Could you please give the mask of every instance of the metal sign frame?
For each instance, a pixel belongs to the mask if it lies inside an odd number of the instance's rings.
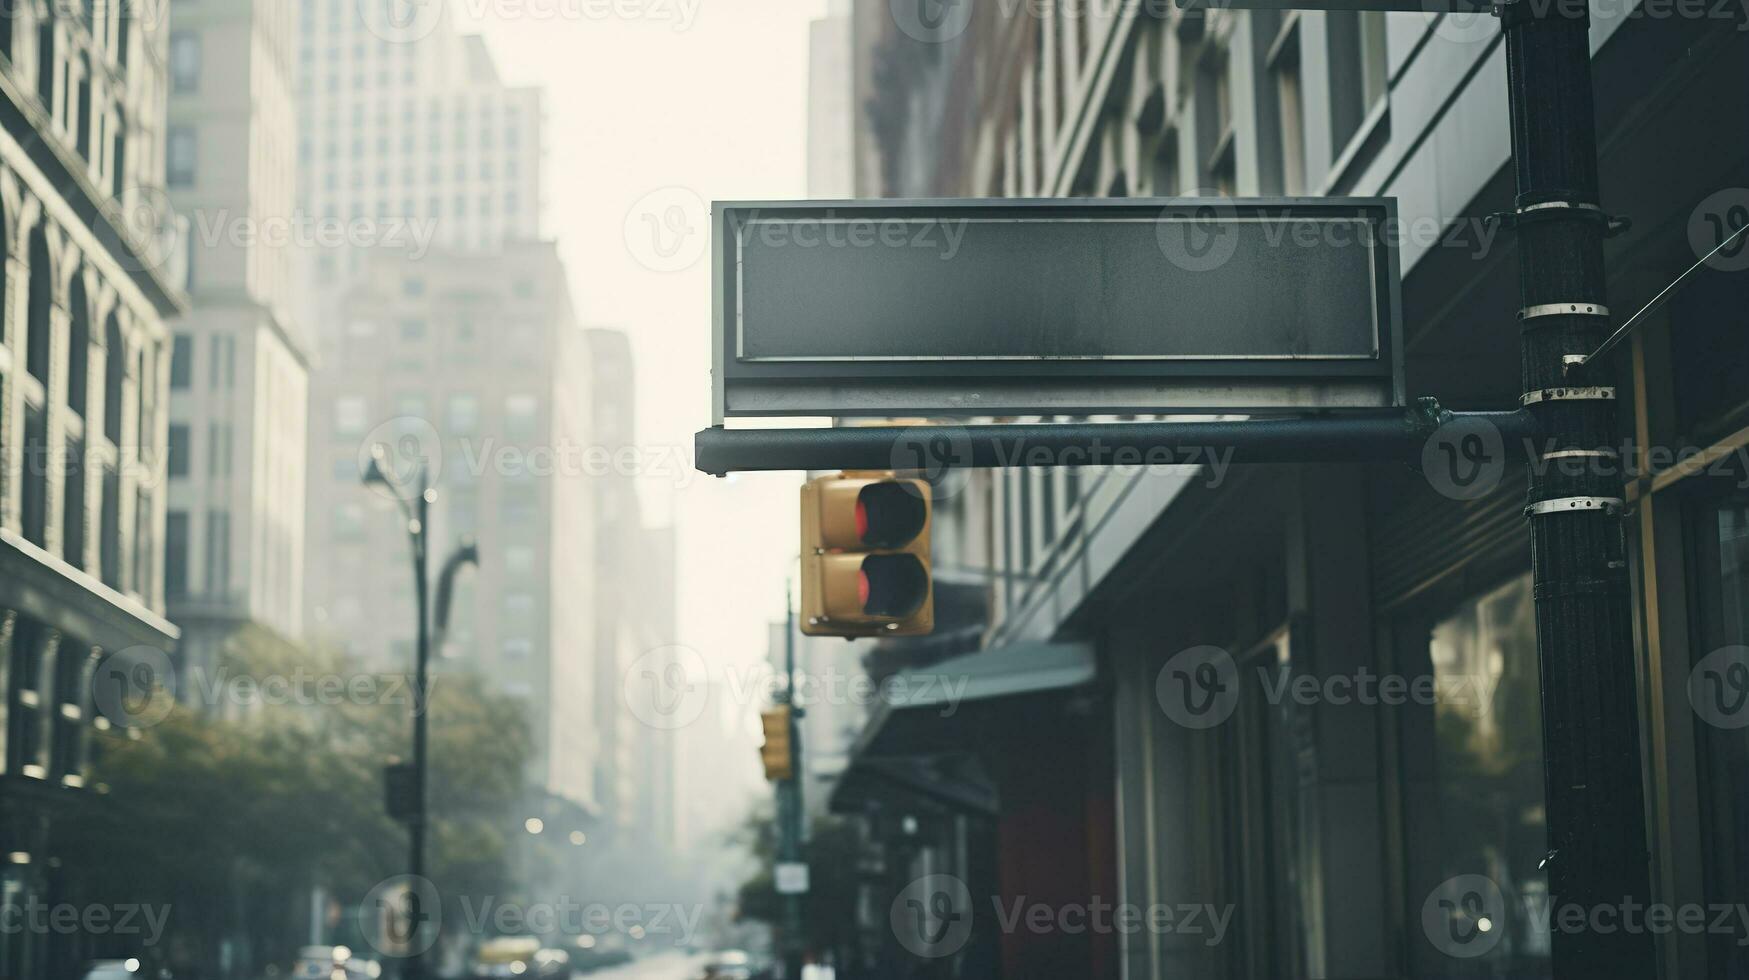
[[[877,417],[1183,413],[1193,412],[1267,414],[1400,408],[1407,404],[1402,367],[1400,256],[1393,237],[1398,213],[1393,198],[1275,198],[865,200],[808,202],[718,202],[713,205],[713,425],[735,417]],[[1127,223],[1142,221],[1160,225],[1197,222],[1366,225],[1374,234],[1363,243],[1369,275],[1370,307],[1356,313],[1372,319],[1371,351],[1331,355],[1159,354],[1073,355],[773,356],[746,355],[745,256],[750,235],[762,226],[841,223],[890,224],[933,222],[1025,224],[1030,222]],[[1189,290],[1196,272],[1185,272],[1183,285]]]

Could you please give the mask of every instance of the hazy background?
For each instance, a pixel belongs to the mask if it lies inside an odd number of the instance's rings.
[[[698,649],[711,663],[747,663],[764,657],[767,623],[783,614],[781,583],[791,576],[796,550],[796,477],[792,474],[748,475],[719,480],[690,471],[692,434],[709,423],[710,286],[706,205],[713,200],[805,197],[808,22],[824,13],[824,0],[650,0],[636,5],[650,15],[642,19],[541,17],[515,4],[463,0],[452,5],[460,31],[485,35],[508,82],[544,85],[547,92],[547,235],[559,239],[583,323],[623,328],[630,334],[636,356],[639,442],[676,463],[642,481],[645,506],[653,524],[671,518],[678,530],[679,643]],[[680,232],[664,224],[663,235],[696,235],[653,263],[643,245],[653,220],[667,222],[679,207],[688,219]],[[689,261],[678,272],[651,269]],[[678,18],[693,12],[690,26],[681,30]],[[758,781],[751,753],[746,776]]]

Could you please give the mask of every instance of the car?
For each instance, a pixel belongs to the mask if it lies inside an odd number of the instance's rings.
[[[522,980],[569,980],[573,973],[571,955],[563,950],[543,947],[538,939],[530,937],[504,937],[483,942],[476,959],[473,976],[479,980],[502,980],[507,977]]]
[[[743,950],[723,950],[710,955],[703,966],[700,980],[753,980],[755,973],[754,965],[750,955]]]
[[[291,972],[291,980],[378,980],[381,974],[381,967],[379,963],[357,959],[347,946],[307,946],[302,948]]]
[[[131,958],[124,960],[93,961],[84,976],[84,980],[142,980],[141,963],[138,959]]]

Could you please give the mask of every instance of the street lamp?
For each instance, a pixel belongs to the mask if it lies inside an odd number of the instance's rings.
[[[428,767],[428,675],[432,634],[442,637],[447,628],[455,576],[464,565],[478,565],[478,548],[470,542],[463,542],[445,563],[441,571],[435,625],[431,621],[428,608],[427,546],[429,509],[436,499],[436,490],[428,485],[427,469],[422,461],[417,473],[417,494],[407,499],[382,468],[387,452],[381,444],[372,447],[371,458],[362,477],[366,486],[381,486],[398,505],[405,519],[411,547],[416,605],[416,682],[413,712],[412,804],[407,819],[410,841],[409,874],[416,879],[425,876],[425,862]],[[409,980],[424,980],[423,950],[415,943],[404,974]],[[419,906],[419,888],[410,889],[410,921],[415,929],[424,925],[425,913]]]

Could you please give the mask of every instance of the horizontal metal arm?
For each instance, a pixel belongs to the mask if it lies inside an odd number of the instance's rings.
[[[1426,401],[1419,408],[1385,414],[1344,415],[1312,418],[1206,421],[895,426],[804,429],[705,429],[695,435],[696,468],[718,476],[733,472],[804,470],[938,470],[962,467],[978,468],[1187,464],[1215,460],[1238,463],[1369,462],[1420,462],[1425,445],[1443,427],[1462,423],[1468,431],[1492,425],[1506,447],[1535,436],[1536,425],[1529,411],[1450,413]]]

